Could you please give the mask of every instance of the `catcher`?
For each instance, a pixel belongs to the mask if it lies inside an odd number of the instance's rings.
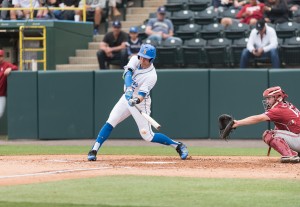
[[[281,154],[281,163],[296,163],[300,162],[300,158],[298,153],[300,152],[300,112],[293,104],[286,101],[286,99],[288,96],[279,86],[275,86],[267,89],[263,93],[264,98],[263,103],[265,110],[265,112],[261,114],[252,116],[239,120],[234,120],[231,116],[224,114],[219,117],[220,129],[220,137],[226,139],[228,138],[231,131],[236,128],[241,126],[254,124],[265,121],[269,121],[274,122],[275,126],[274,130],[267,130],[264,132],[262,137],[265,143],[269,145],[269,149],[268,156],[271,148],[275,149],[279,153]]]

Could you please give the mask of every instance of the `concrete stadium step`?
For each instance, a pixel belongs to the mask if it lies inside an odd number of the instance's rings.
[[[88,71],[99,70],[99,65],[97,64],[59,64],[61,65],[56,65],[56,70],[67,71]]]
[[[154,12],[156,12],[157,8],[158,7],[142,7],[144,8],[136,7],[131,7],[133,8],[128,8],[127,13],[127,15],[132,14],[148,14]]]
[[[138,22],[143,21],[149,17],[149,16],[148,12],[147,14],[128,14],[126,18],[127,21],[136,21]]]
[[[99,50],[99,42],[89,42],[88,45],[88,49],[97,50]]]
[[[89,49],[91,50],[76,50],[76,56],[79,57],[96,57],[96,52],[97,54],[98,49],[92,50],[94,49]]]
[[[102,35],[97,35],[93,36],[93,40],[94,42],[98,42],[102,41],[105,35],[106,34],[100,34]]]
[[[98,61],[96,55],[92,56],[94,57],[69,57],[69,63],[72,64],[98,64]]]
[[[157,7],[162,6],[167,3],[165,2],[167,1],[161,0],[147,0],[149,1],[144,1],[144,7]]]

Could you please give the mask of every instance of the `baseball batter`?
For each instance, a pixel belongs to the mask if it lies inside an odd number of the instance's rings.
[[[4,50],[0,50],[0,118],[3,116],[5,108],[6,102],[7,84],[7,77],[10,73],[13,70],[17,70],[17,66],[14,65],[4,60]]]
[[[183,160],[188,157],[188,152],[187,148],[183,143],[175,141],[163,134],[159,133],[154,133],[151,128],[151,126],[148,122],[134,106],[137,106],[138,109],[147,114],[150,115],[151,103],[150,91],[155,86],[157,79],[157,74],[153,62],[156,56],[156,48],[149,44],[143,44],[140,49],[137,56],[132,56],[128,63],[124,68],[124,74],[123,74],[125,85],[125,92],[121,97],[111,112],[107,121],[101,129],[94,145],[88,154],[88,161],[96,161],[96,156],[99,149],[109,136],[114,128],[121,122],[131,115],[132,115],[139,129],[139,131],[143,139],[150,142],[159,143],[165,145],[170,145],[175,148]]]
[[[265,113],[248,117],[241,120],[234,120],[233,129],[240,126],[254,124],[265,121],[269,121],[274,122],[275,126],[275,130],[266,130],[263,134],[263,141],[282,155],[281,160],[282,163],[291,162],[300,162],[300,159],[298,155],[300,151],[300,112],[293,104],[286,101],[286,99],[288,96],[279,86],[275,86],[267,89],[262,93],[264,98],[263,102],[265,110]]]

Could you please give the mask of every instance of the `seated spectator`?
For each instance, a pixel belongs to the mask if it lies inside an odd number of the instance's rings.
[[[12,0],[3,0],[1,4],[1,8],[11,8],[13,7]],[[1,10],[1,18],[2,20],[6,20],[9,19],[9,10]]]
[[[86,3],[85,8],[86,6],[87,15],[93,15],[94,17],[94,35],[98,35],[99,33],[99,24],[100,26],[103,10],[106,6],[106,0],[86,0],[85,3]],[[77,10],[76,9],[75,14],[80,15],[81,21],[82,19],[82,10]],[[83,1],[81,0],[78,7],[83,8]]]
[[[241,8],[245,3],[246,5],[246,1],[240,1],[240,2],[237,0],[212,0],[212,6],[206,9],[208,10],[212,10],[213,8],[215,12],[222,12],[227,9],[231,7],[237,8]]]
[[[231,25],[233,21],[237,21],[243,23],[245,23],[251,25],[255,25],[258,20],[263,18],[264,8],[264,4],[262,3],[258,3],[257,0],[250,0],[250,3],[243,6],[241,10],[237,13],[236,18],[239,20],[232,19],[227,17],[223,18],[222,17],[221,24],[224,25],[226,27],[229,25]]]
[[[285,0],[268,0],[264,8],[265,14],[265,21],[268,23],[276,24],[279,23],[287,22],[289,17],[289,12],[287,4]]]
[[[112,31],[107,33],[104,37],[102,42],[100,42],[100,49],[97,53],[97,56],[100,70],[101,69],[108,69],[106,63],[113,60],[119,60],[120,65],[120,69],[121,69],[126,65],[128,60],[127,58],[126,43],[128,40],[128,34],[125,32],[121,30],[121,22],[119,21],[114,21],[112,25]]]
[[[29,19],[30,17],[30,11],[31,10],[27,9],[22,10],[22,8],[28,8],[32,7],[37,8],[41,6],[40,2],[39,1],[35,1],[31,3],[31,0],[12,0],[12,5],[13,3],[14,8],[20,8],[20,10],[11,10],[10,13],[10,18],[11,20],[22,19]],[[37,15],[41,15],[42,11],[43,10],[39,10]],[[32,4],[34,5],[31,5]]]
[[[117,2],[120,3],[122,3],[122,0],[109,0],[109,5],[112,9],[112,16],[116,17],[121,15],[121,14],[118,9],[117,6]]]
[[[171,39],[181,39],[177,37],[173,37],[174,33],[174,28],[173,24],[171,20],[165,18],[166,11],[165,7],[161,6],[157,9],[157,16],[158,17],[149,19],[149,20],[146,27],[145,32],[150,40],[158,42],[160,45],[162,41],[162,40]]]
[[[142,42],[140,38],[139,40],[138,33],[138,29],[135,27],[131,27],[129,31],[129,39],[127,43],[127,49],[128,59],[129,59],[134,55],[136,55],[139,51],[142,44]]]
[[[79,0],[49,0],[50,5],[57,6],[63,9],[64,8],[74,8],[78,7],[79,3]],[[55,17],[56,18],[60,20],[74,20],[74,16],[75,14],[74,10],[54,10],[53,13]]]
[[[298,10],[299,8],[299,4],[297,4],[292,0],[286,0],[287,6],[288,4],[289,11],[294,12]]]
[[[255,58],[270,58],[272,63],[272,68],[280,68],[280,62],[278,54],[278,48],[277,50],[278,42],[276,32],[272,27],[270,27],[266,24],[264,19],[260,19],[256,24],[256,28],[255,28],[251,31],[247,45],[247,48],[244,49],[241,56],[240,64],[240,68],[247,68],[248,66],[249,60]]]

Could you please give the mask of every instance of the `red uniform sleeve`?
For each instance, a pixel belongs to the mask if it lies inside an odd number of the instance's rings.
[[[281,120],[282,116],[282,109],[278,108],[275,108],[271,109],[265,113],[270,119],[270,121],[275,122],[279,122],[277,121]]]
[[[243,14],[248,6],[249,5],[246,5],[243,7],[242,8],[236,15],[236,18],[239,19],[243,18],[242,14]]]

